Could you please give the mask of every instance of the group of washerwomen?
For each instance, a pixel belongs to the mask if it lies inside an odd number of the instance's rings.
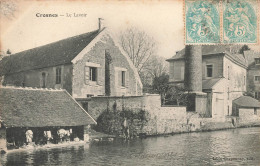
[[[59,129],[57,132],[58,138],[58,142],[70,141],[71,139],[72,129],[67,130],[63,129]],[[25,134],[26,138],[26,143],[27,145],[33,142],[33,131],[29,129],[30,130],[27,130]],[[54,139],[52,135],[51,131],[47,130],[49,131],[44,131],[43,136],[44,134],[45,143],[48,143]],[[79,138],[77,137],[73,139],[75,140],[73,141],[79,141]]]

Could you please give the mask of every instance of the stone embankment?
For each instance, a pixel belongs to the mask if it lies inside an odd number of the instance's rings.
[[[260,117],[243,119],[236,117],[208,118],[204,118],[200,114],[193,112],[187,112],[185,106],[161,106],[160,95],[146,95],[144,96],[110,97],[93,97],[88,103],[89,108],[88,111],[91,116],[98,122],[97,126],[95,126],[95,130],[120,137],[124,137],[126,135],[125,131],[129,132],[130,137],[147,136],[170,134],[175,133],[179,133],[203,131],[209,131],[227,129],[239,127],[243,127],[256,126],[260,125]],[[124,127],[124,122],[126,118],[127,128]]]

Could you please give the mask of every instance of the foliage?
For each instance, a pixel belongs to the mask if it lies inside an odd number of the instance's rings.
[[[170,85],[169,82],[169,75],[164,73],[163,74],[159,76],[154,78],[153,83],[153,87],[152,85],[153,91],[151,92],[156,93],[157,93],[161,95],[162,103],[162,105],[186,105],[187,102],[186,95],[184,95],[185,90],[184,89],[183,87],[175,85]]]
[[[248,45],[244,45],[240,48],[239,53],[242,54],[244,53],[244,51],[250,50],[249,46]]]
[[[130,136],[134,137],[138,135],[138,133],[141,133],[143,126],[148,122],[149,114],[149,113],[143,110],[135,110],[125,109],[121,111],[117,110],[111,111],[103,111],[103,113],[98,117],[97,122],[96,130],[99,131],[110,134],[121,135],[122,135],[122,133],[124,118],[128,119],[127,120],[130,131]]]

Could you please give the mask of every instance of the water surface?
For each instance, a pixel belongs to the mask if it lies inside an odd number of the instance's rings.
[[[195,133],[177,134],[172,136],[162,137],[152,137],[144,139],[139,139],[128,141],[119,140],[112,142],[106,142],[81,145],[64,147],[63,148],[43,149],[24,151],[11,152],[1,156],[1,165],[17,165],[21,166],[28,165],[82,165],[179,165],[246,165],[260,165],[260,127],[256,127],[254,128],[245,128],[220,131]]]

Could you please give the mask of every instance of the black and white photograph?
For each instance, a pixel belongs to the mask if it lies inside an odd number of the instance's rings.
[[[48,165],[67,166],[77,166],[106,165],[110,166],[161,165],[187,166],[222,165],[260,165],[260,29],[260,0],[170,0],[161,1],[141,0],[102,0],[98,1],[90,0],[0,0],[0,165],[7,166]]]

